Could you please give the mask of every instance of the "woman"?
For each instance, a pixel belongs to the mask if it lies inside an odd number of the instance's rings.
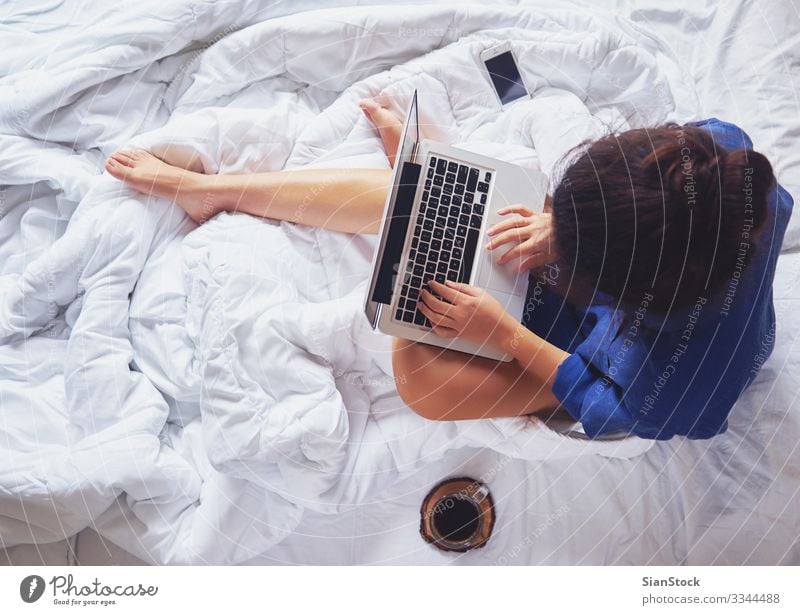
[[[431,282],[420,307],[439,335],[489,343],[513,355],[514,361],[501,363],[402,339],[393,340],[393,366],[400,396],[415,411],[426,418],[454,420],[542,413],[561,406],[593,437],[620,429],[647,438],[707,438],[726,430],[729,411],[772,350],[775,328],[771,288],[778,252],[793,203],[789,194],[776,184],[768,159],[752,150],[752,141],[735,126],[714,119],[678,126],[633,130],[589,143],[567,168],[542,213],[534,213],[522,205],[507,208],[508,218],[491,229],[488,247],[504,262],[523,256],[521,267],[532,270],[524,322],[518,323],[488,293],[466,284]],[[376,233],[379,226],[390,173],[384,170],[314,170],[244,175],[206,175],[169,165],[145,151],[115,152],[106,162],[107,171],[136,189],[174,200],[199,224],[221,211],[237,211],[275,219],[296,221],[296,204],[314,197],[303,213],[302,223],[350,233]],[[360,106],[379,131],[392,164],[401,127],[398,119],[375,101],[364,100]]]

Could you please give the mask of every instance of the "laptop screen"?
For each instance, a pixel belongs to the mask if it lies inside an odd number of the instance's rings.
[[[404,123],[399,143],[393,171],[391,178],[391,188],[388,192],[386,202],[378,236],[378,245],[373,259],[371,277],[365,302],[365,313],[373,328],[376,326],[379,312],[379,304],[383,302],[374,300],[378,285],[390,283],[385,274],[381,276],[383,260],[392,219],[395,214],[395,207],[405,164],[412,161],[416,144],[419,140],[419,133],[417,103],[417,93],[415,89]]]

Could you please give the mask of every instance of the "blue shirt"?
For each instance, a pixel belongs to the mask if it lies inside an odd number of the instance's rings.
[[[708,438],[725,431],[730,410],[772,351],[776,332],[772,288],[776,262],[794,202],[788,192],[777,184],[768,196],[769,212],[749,264],[737,269],[729,284],[710,297],[699,297],[693,305],[659,315],[652,310],[645,292],[641,304],[623,313],[610,301],[597,302],[586,309],[574,308],[553,291],[559,272],[551,266],[541,278],[531,278],[523,323],[530,330],[571,354],[559,366],[553,386],[554,395],[590,437],[623,429],[643,438],[667,439],[679,434],[693,439]],[[752,149],[752,141],[740,128],[714,118],[689,124],[707,129],[721,147],[731,150],[743,148]]]

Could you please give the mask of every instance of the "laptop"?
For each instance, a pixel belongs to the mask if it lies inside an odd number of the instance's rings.
[[[518,272],[519,259],[500,266],[494,262],[498,254],[485,249],[488,228],[506,218],[496,213],[505,206],[522,203],[533,211],[542,211],[549,179],[541,171],[525,168],[427,139],[420,141],[418,97],[415,90],[406,115],[379,233],[365,305],[365,313],[372,327],[390,335],[501,361],[509,361],[512,357],[486,343],[480,344],[457,338],[442,338],[434,333],[427,318],[418,310],[421,289],[431,278],[443,283],[448,280],[471,284],[486,289],[514,317],[521,321],[528,285],[528,272]]]

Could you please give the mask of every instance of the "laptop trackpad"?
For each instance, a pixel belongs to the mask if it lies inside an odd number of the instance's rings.
[[[528,275],[527,271],[520,273],[518,269],[522,259],[515,259],[502,265],[498,265],[495,261],[510,248],[507,244],[493,251],[487,251],[483,245],[478,248],[484,251],[480,259],[478,275],[475,281],[475,285],[484,288],[517,295],[525,295],[527,291]]]

